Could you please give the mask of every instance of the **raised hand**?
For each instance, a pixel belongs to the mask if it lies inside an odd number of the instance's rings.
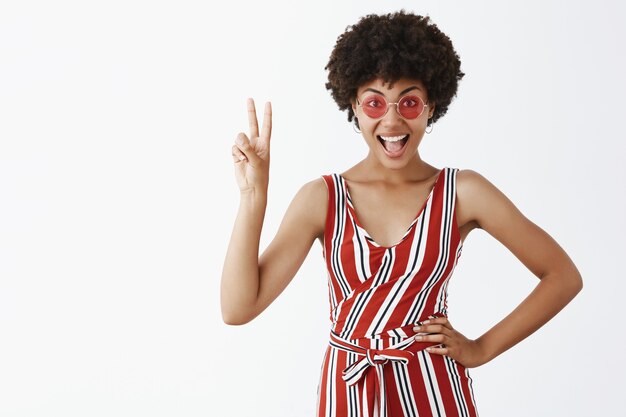
[[[272,127],[272,111],[270,102],[266,102],[264,112],[263,124],[261,133],[259,134],[255,105],[253,98],[248,98],[247,103],[249,126],[249,137],[242,132],[239,133],[232,148],[232,154],[235,167],[235,173],[237,182],[241,193],[261,191],[267,193],[269,178],[270,144],[271,131]]]

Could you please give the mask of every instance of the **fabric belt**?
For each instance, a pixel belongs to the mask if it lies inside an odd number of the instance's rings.
[[[342,378],[347,384],[351,386],[359,382],[370,368],[374,366],[376,383],[375,398],[378,398],[379,411],[378,415],[381,417],[388,417],[386,388],[383,371],[383,366],[390,361],[402,363],[406,365],[415,353],[411,351],[404,350],[416,342],[423,345],[418,351],[426,347],[439,344],[434,342],[419,342],[414,339],[414,335],[409,336],[399,342],[382,349],[372,349],[359,346],[331,331],[329,344],[333,347],[349,352],[364,356],[363,358],[357,360],[342,371]],[[364,404],[369,410],[373,405],[368,404],[368,395],[364,394]],[[440,317],[443,315],[436,313],[428,318]],[[416,323],[418,324],[407,326],[412,328],[413,326],[421,324],[421,322]]]

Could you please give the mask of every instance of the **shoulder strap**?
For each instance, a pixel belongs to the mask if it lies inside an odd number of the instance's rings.
[[[446,176],[447,189],[446,198],[446,204],[448,204],[450,208],[450,213],[453,213],[454,211],[456,200],[456,178],[459,168],[447,167],[448,172]]]
[[[449,189],[447,194],[446,203],[449,207],[449,223],[451,226],[451,235],[458,235],[458,227],[456,217],[457,186],[457,176],[459,169],[457,168],[449,168],[450,172],[449,177]]]
[[[337,184],[338,176],[334,174],[325,174],[321,176],[324,179],[327,189],[328,202],[324,235],[324,250],[331,242],[336,219],[335,218],[337,202]],[[324,257],[326,257],[326,255],[323,251]]]

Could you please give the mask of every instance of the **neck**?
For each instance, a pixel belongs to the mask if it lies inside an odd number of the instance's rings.
[[[393,167],[384,165],[370,152],[366,158],[354,167],[370,180],[383,182],[391,184],[396,184],[419,181],[431,176],[433,167],[421,160],[420,156],[418,152],[403,166]]]

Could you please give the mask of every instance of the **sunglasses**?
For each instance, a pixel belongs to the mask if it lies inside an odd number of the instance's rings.
[[[361,107],[364,113],[369,117],[373,119],[378,119],[384,117],[387,113],[389,106],[395,104],[396,106],[396,110],[400,116],[406,119],[414,119],[420,116],[428,105],[418,96],[412,94],[403,96],[397,103],[389,103],[386,101],[385,97],[379,94],[370,94],[363,99],[363,103],[360,103],[357,97],[357,105]]]

